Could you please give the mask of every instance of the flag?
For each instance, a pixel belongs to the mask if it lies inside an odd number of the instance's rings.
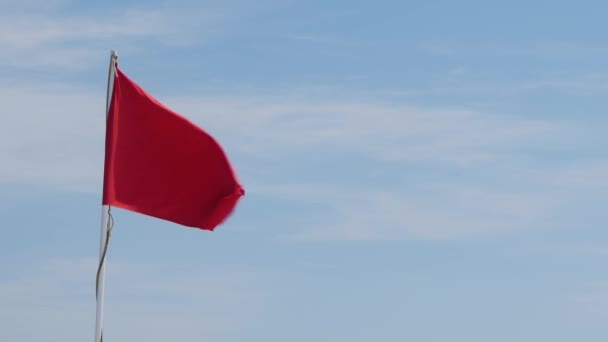
[[[103,193],[103,204],[120,208],[187,226],[212,231],[231,214],[244,192],[226,155],[219,143],[209,134],[182,116],[163,105],[130,79],[116,66],[113,92],[107,119]]]

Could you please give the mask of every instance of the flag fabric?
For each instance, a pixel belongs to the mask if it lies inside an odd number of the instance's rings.
[[[187,226],[212,231],[231,214],[244,192],[226,155],[219,143],[204,130],[162,104],[125,75],[117,66],[112,97],[107,119],[103,195],[103,204],[113,206]]]

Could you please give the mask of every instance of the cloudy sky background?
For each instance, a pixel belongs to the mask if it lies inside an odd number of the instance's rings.
[[[604,36],[607,5],[599,1],[568,2],[512,1],[499,4],[482,1],[432,2],[385,1],[363,4],[341,1],[109,1],[96,3],[61,0],[0,0],[0,231],[0,341],[81,341],[93,338],[95,313],[94,288],[99,231],[107,68],[110,50],[118,50],[120,68],[159,100],[196,122],[222,142],[247,191],[234,216],[212,234],[116,209],[108,263],[104,337],[109,341],[147,340],[282,341],[604,341],[608,333],[607,219],[608,159],[606,147],[608,76],[608,39]]]

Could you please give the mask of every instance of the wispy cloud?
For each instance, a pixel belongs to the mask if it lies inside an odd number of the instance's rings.
[[[580,322],[585,325],[592,325],[596,322],[605,322],[608,317],[608,289],[605,284],[598,284],[595,286],[586,286],[588,289],[570,293],[567,297],[571,305],[570,309],[577,315],[572,315]]]
[[[238,131],[240,139],[248,142],[243,145],[249,150],[258,149],[257,153],[266,154],[270,151],[282,152],[280,146],[289,146],[293,149],[311,146],[327,149],[345,149],[365,154],[375,159],[390,161],[417,161],[454,163],[467,165],[479,161],[492,161],[515,154],[518,149],[535,148],[550,145],[558,148],[560,131],[563,127],[547,121],[514,118],[478,112],[473,110],[444,108],[430,108],[347,99],[323,101],[279,96],[275,98],[238,98],[222,99],[206,98],[191,98],[167,99],[170,103],[184,112],[191,113],[195,120],[221,131]],[[234,122],[241,123],[235,127]]]
[[[560,127],[543,121],[512,119],[465,110],[433,109],[369,102],[348,101],[340,102],[316,102],[286,96],[275,98],[230,96],[210,98],[168,98],[166,103],[221,137],[234,153],[246,154],[265,159],[297,155],[313,148],[322,148],[325,153],[347,151],[380,161],[440,163],[455,166],[472,166],[479,162],[495,162],[502,159],[510,160],[523,149],[558,143]],[[2,119],[0,139],[4,147],[0,156],[4,165],[11,165],[0,170],[0,180],[7,181],[55,182],[65,185],[98,180],[103,141],[105,100],[104,95],[58,85],[40,86],[0,87],[6,114]]]
[[[0,142],[4,147],[0,153],[0,162],[3,166],[0,170],[0,182],[30,182],[54,186],[58,185],[74,189],[83,189],[100,183],[101,175],[99,171],[102,164],[105,101],[102,94],[98,96],[72,88],[51,85],[47,86],[18,88],[14,87],[1,88],[0,93],[6,109],[0,121]]]
[[[546,229],[556,222],[550,218],[560,206],[560,198],[553,198],[548,194],[520,189],[508,190],[501,190],[494,187],[464,186],[433,184],[428,184],[404,191],[381,191],[368,186],[345,188],[338,188],[325,184],[280,185],[260,184],[251,188],[253,193],[299,202],[312,203],[328,209],[330,214],[319,213],[319,223],[296,232],[290,232],[284,237],[301,241],[340,240],[366,241],[375,240],[429,239],[461,238],[489,236],[501,233],[523,231],[534,229]]]
[[[608,75],[604,73],[600,73],[596,72],[592,73],[579,73],[572,75],[567,74],[565,75],[541,78],[542,79],[531,80],[523,82],[518,85],[511,85],[515,88],[519,87],[520,91],[524,91],[547,90],[567,92],[571,94],[586,96],[595,96],[608,94]]]
[[[329,45],[344,44],[345,42],[335,37],[326,35],[310,34],[288,34],[287,38],[298,41],[321,44],[331,44]]]
[[[137,263],[113,259],[107,275],[112,280],[107,282],[105,324],[107,337],[114,336],[129,340],[165,341],[172,338],[189,339],[211,338],[220,334],[233,333],[249,323],[261,307],[262,294],[251,274],[183,265],[177,269],[174,265],[159,263]],[[94,278],[96,264],[95,260],[86,258],[53,260],[26,269],[16,278],[4,276],[0,283],[0,320],[5,323],[0,333],[1,340],[43,340],[82,341],[93,335],[95,312]],[[171,277],[163,276],[171,273]]]
[[[608,160],[601,158],[595,158],[590,160],[585,160],[575,163],[567,165],[561,168],[554,174],[553,181],[555,185],[560,184],[563,186],[578,188],[583,188],[604,193],[608,184],[608,180],[605,176],[608,172]]]
[[[286,91],[275,97],[254,95],[203,97],[158,97],[171,107],[189,117],[220,139],[233,159],[239,163],[239,170],[245,181],[272,196],[300,196],[322,204],[331,211],[331,223],[310,231],[301,239],[350,239],[443,238],[484,235],[550,226],[552,214],[559,211],[568,194],[585,194],[585,186],[558,185],[563,176],[576,182],[576,175],[593,173],[578,179],[585,182],[602,178],[601,173],[588,168],[576,169],[577,164],[566,163],[550,170],[536,169],[533,162],[535,150],[582,148],[586,145],[571,145],[571,128],[563,123],[486,113],[468,109],[436,108],[350,99],[330,100],[291,94]],[[6,113],[12,114],[2,118],[0,141],[4,147],[0,155],[0,164],[9,166],[0,170],[0,182],[27,182],[81,191],[99,191],[102,173],[104,118],[104,95],[58,85],[44,86],[0,87]],[[357,168],[371,171],[376,163],[388,163],[395,170],[389,175],[400,180],[389,188],[390,179],[343,188],[330,176],[313,183],[291,179],[275,180],[281,171],[265,168],[263,177],[258,177],[257,161],[288,161],[300,166],[301,158],[330,158],[345,153],[354,156]],[[419,172],[444,172],[445,178],[426,179],[412,189],[399,173],[412,172],[412,166]],[[448,175],[450,171],[479,176],[483,179],[473,185]],[[290,184],[278,194],[265,190],[269,179]]]
[[[520,42],[516,44],[489,42],[476,43],[458,42],[432,41],[419,44],[418,48],[422,51],[434,54],[447,55],[458,55],[465,56],[474,55],[485,56],[492,55],[512,57],[535,57],[545,59],[562,60],[576,58],[583,58],[587,56],[595,56],[608,54],[608,47],[601,44],[593,44],[569,41],[559,41],[545,40],[547,41]]]
[[[598,66],[608,55],[608,45],[600,43],[586,43],[567,41],[550,41],[541,41],[510,43],[430,42],[419,44],[418,50],[424,54],[439,55],[455,58],[464,65],[438,75],[434,74],[430,87],[419,91],[428,94],[468,94],[493,98],[497,96],[529,94],[540,91],[549,91],[581,96],[605,95],[608,91],[608,78],[604,69]],[[501,65],[517,65],[526,72],[514,77],[505,75]],[[572,69],[570,65],[580,65]],[[538,66],[545,63],[547,67]]]
[[[36,68],[47,67],[78,68],[78,69],[90,67],[105,57],[101,52],[108,52],[112,48],[123,48],[128,53],[135,53],[147,43],[152,42],[161,46],[188,45],[201,43],[212,37],[219,35],[226,30],[229,22],[243,13],[220,8],[202,5],[188,8],[158,4],[154,6],[128,6],[107,10],[101,9],[93,13],[76,12],[69,7],[67,2],[57,1],[41,6],[24,4],[18,7],[11,3],[0,3],[0,31],[8,33],[0,36],[0,67]]]
[[[543,252],[547,252],[561,255],[572,256],[581,256],[604,257],[608,256],[608,244],[596,243],[582,243],[571,242],[567,243],[553,243],[540,246],[536,250]]]

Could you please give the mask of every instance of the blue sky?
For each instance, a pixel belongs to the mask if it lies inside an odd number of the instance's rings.
[[[0,166],[0,270],[0,341],[81,341],[93,338],[95,313],[94,288],[99,234],[107,65],[111,48],[118,50],[121,69],[161,101],[201,125],[224,145],[247,191],[232,218],[212,234],[115,209],[115,227],[109,251],[104,335],[108,341],[214,340],[227,341],[604,341],[608,335],[608,298],[606,214],[608,158],[605,139],[608,84],[608,45],[605,20],[607,5],[599,1],[422,2],[392,1],[357,3],[342,1],[109,1],[97,3],[62,0],[0,0]]]

